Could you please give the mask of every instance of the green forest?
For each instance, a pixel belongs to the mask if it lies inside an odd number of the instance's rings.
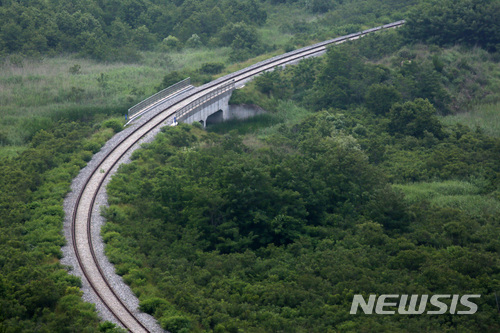
[[[260,75],[242,89],[234,91],[230,103],[259,105],[268,112],[245,121],[231,121],[203,128],[198,124],[164,128],[154,141],[134,153],[130,164],[122,165],[107,187],[110,206],[101,210],[108,221],[102,231],[107,256],[140,300],[140,310],[153,315],[164,329],[174,332],[500,332],[499,304],[500,298],[500,3],[496,1],[376,0],[255,0],[217,1],[213,0],[33,1],[0,0],[0,269],[0,332],[120,332],[114,324],[101,321],[93,305],[82,301],[81,281],[60,264],[63,244],[63,200],[74,177],[111,136],[121,130],[127,108],[156,91],[190,75],[198,85],[266,58],[313,43],[405,18],[406,26],[328,48],[326,55]],[[477,313],[470,315],[350,315],[354,294],[429,294],[480,294]]]
[[[18,52],[34,56],[42,54],[78,53],[82,56],[101,60],[133,62],[139,58],[141,50],[162,50],[166,52],[173,49],[226,46],[231,47],[232,60],[241,60],[278,47],[262,41],[257,31],[267,20],[269,11],[286,10],[292,6],[298,10],[306,11],[312,15],[327,13],[343,4],[327,0],[293,1],[226,0],[222,1],[208,0],[179,0],[173,1],[143,0],[109,1],[95,0],[76,3],[68,0],[32,1],[3,0],[0,4],[0,54]],[[376,8],[378,1],[367,4],[357,1],[347,1],[349,6],[367,6],[360,11],[371,12],[370,20],[376,21],[382,15],[387,16],[382,18],[387,24],[395,2],[385,4],[380,8]],[[278,28],[285,32],[309,34],[320,33],[322,29],[315,31],[315,24],[303,20],[282,22]],[[345,21],[344,28],[354,31],[358,26],[350,21]],[[403,8],[415,1],[399,1],[397,7]],[[353,8],[341,8],[339,13],[348,12],[352,15]],[[368,23],[364,17],[358,17],[358,23]],[[342,24],[336,23],[336,29],[342,28]],[[323,20],[333,20],[326,16]]]

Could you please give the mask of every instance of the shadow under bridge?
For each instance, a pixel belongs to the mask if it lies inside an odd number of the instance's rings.
[[[228,103],[232,93],[235,88],[235,83],[234,80],[226,84],[216,88],[207,94],[190,103],[177,111],[175,115],[176,119],[176,122],[182,122],[190,124],[197,122],[201,123],[205,127],[210,124],[219,123],[225,120],[229,119],[229,105]]]

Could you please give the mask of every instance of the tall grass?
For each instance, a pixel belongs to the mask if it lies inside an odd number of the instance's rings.
[[[444,196],[467,195],[475,195],[480,193],[480,188],[477,186],[469,182],[459,181],[444,181],[442,182],[425,182],[401,185],[402,184],[395,184],[394,187],[402,191],[405,195],[406,200],[412,203],[424,200],[431,201],[438,197]]]
[[[53,121],[61,119],[84,119],[96,114],[124,115],[129,107],[154,93],[165,75],[173,70],[196,69],[206,62],[215,62],[226,61],[228,52],[227,48],[211,49],[202,48],[194,50],[185,50],[167,53],[161,52],[151,52],[143,53],[142,60],[135,64],[115,63],[104,63],[80,58],[70,55],[39,59],[25,59],[21,62],[12,63],[7,60],[0,63],[0,146],[21,146],[38,130],[50,126]]]
[[[457,195],[453,196],[444,196],[435,198],[432,203],[440,207],[448,207],[462,210],[471,216],[478,217],[484,215],[488,215],[497,216],[500,212],[500,202],[494,198],[478,195]]]
[[[460,181],[445,181],[441,182],[420,183],[406,184],[395,184],[393,187],[400,190],[404,193],[406,200],[411,204],[417,203],[425,200],[438,207],[448,207],[462,210],[472,216],[480,216],[484,214],[492,215],[496,215],[500,213],[500,201],[492,197],[481,195],[481,186],[470,182]]]
[[[83,59],[75,59],[71,57],[60,57],[56,58],[47,58],[40,61],[25,60],[21,68],[7,63],[0,67],[2,88],[0,94],[3,101],[0,115],[4,112],[4,108],[15,107],[25,107],[34,112],[41,106],[80,102],[84,105],[92,104],[96,105],[111,104],[116,101],[109,101],[110,97],[118,95],[125,96],[139,92],[143,94],[151,92],[152,80],[159,82],[162,77],[161,73],[158,69],[141,65],[119,64],[105,64]],[[77,73],[70,73],[70,68],[77,65],[81,68]],[[104,80],[101,84],[98,80],[102,73],[104,76]]]
[[[447,116],[442,118],[443,124],[452,125],[459,123],[474,128],[479,127],[483,129],[486,134],[498,137],[500,137],[500,102],[495,103],[477,105],[469,112]]]
[[[178,51],[164,52],[160,52],[156,51],[143,53],[143,59],[141,63],[143,66],[160,69],[160,71],[166,71],[161,75],[163,76],[168,72],[175,70],[179,71],[182,70],[194,70],[199,68],[202,64],[212,62],[227,63],[229,58],[230,48],[228,47],[212,48],[203,47],[201,48],[191,49],[189,48]]]
[[[22,153],[26,148],[27,147],[21,146],[0,146],[0,159],[12,157],[14,157]]]

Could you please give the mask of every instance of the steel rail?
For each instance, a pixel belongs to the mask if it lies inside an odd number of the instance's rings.
[[[373,32],[398,27],[404,24],[404,21],[399,21],[387,25],[340,37],[287,53],[261,62],[215,80],[191,91],[185,96],[177,101],[161,112],[134,129],[104,156],[85,181],[78,195],[72,216],[71,226],[72,242],[77,260],[82,272],[92,289],[104,305],[118,321],[131,332],[139,331],[150,332],[124,303],[117,294],[106,278],[97,258],[92,243],[91,223],[93,210],[97,196],[105,180],[123,157],[138,143],[147,135],[160,126],[175,114],[177,110],[191,104],[181,105],[194,98],[193,102],[214,90],[219,86],[234,80],[235,83],[247,80],[256,75],[279,66],[325,51],[328,45],[336,44],[355,39]],[[78,237],[77,222],[84,195],[88,189],[92,197],[87,211],[80,214],[85,215],[86,244],[78,244]],[[93,280],[97,278],[91,275],[89,266],[96,265],[100,275],[97,279],[103,282],[120,305],[122,309],[115,309],[111,302],[104,294],[107,290],[101,291]],[[84,261],[84,251],[80,251],[80,246],[88,246],[93,262],[89,263]],[[100,178],[96,187],[90,189],[90,183],[97,173]],[[123,317],[123,309],[127,315],[136,323],[128,323]],[[104,173],[100,172],[106,163],[110,165]],[[134,135],[139,137],[133,139]]]

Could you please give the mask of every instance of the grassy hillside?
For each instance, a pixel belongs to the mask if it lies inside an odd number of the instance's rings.
[[[196,52],[178,51],[169,54],[153,53],[147,54],[147,60],[136,64],[106,63],[69,56],[54,57],[39,59],[25,59],[13,64],[12,59],[4,61],[0,66],[1,77],[0,82],[1,87],[0,96],[3,102],[0,108],[0,144],[4,147],[25,145],[38,130],[51,128],[58,119],[79,120],[88,115],[100,113],[117,115],[124,117],[129,107],[156,92],[165,74],[174,69],[195,70],[205,62],[218,60],[225,55],[225,48],[211,50],[199,48]]]

